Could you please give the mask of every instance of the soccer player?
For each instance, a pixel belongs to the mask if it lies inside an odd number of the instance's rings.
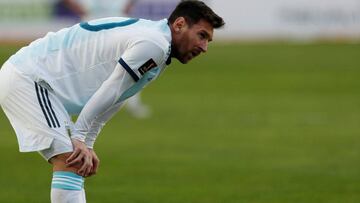
[[[84,179],[96,173],[99,165],[99,160],[93,148],[95,140],[104,124],[121,108],[125,100],[138,92],[162,73],[173,57],[185,64],[198,55],[207,51],[208,43],[213,39],[213,29],[224,26],[224,21],[201,1],[188,0],[180,2],[168,19],[156,21],[115,17],[95,20],[78,24],[61,30],[55,33],[49,33],[43,38],[34,41],[28,46],[21,49],[4,64],[0,71],[0,103],[4,111],[16,133],[21,153],[37,151],[53,166],[53,175],[51,187],[51,202],[56,203],[64,202],[71,203],[80,203],[85,202]],[[79,115],[75,123],[71,122],[70,115]]]

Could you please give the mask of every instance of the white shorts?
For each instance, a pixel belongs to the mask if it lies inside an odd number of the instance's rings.
[[[69,115],[63,105],[47,85],[43,82],[35,82],[25,75],[21,73],[10,63],[6,62],[2,67],[0,71],[0,103],[16,134],[19,145],[20,152],[27,152],[38,151],[47,160],[56,155],[73,151],[71,140],[69,136],[69,131],[71,120]]]

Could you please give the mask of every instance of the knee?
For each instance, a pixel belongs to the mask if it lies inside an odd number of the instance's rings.
[[[71,153],[71,152],[69,153],[65,153],[57,155],[51,158],[49,161],[53,166],[53,171],[67,171],[75,173],[79,175],[78,173],[77,173],[81,166],[81,163],[75,164],[71,166],[67,166],[66,160],[70,157]]]

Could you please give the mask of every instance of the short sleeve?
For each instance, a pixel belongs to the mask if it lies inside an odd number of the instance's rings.
[[[149,40],[139,40],[132,43],[128,49],[124,52],[118,62],[122,65],[135,81],[138,81],[144,74],[152,69],[157,67],[164,63],[166,54],[164,49],[163,49],[158,45],[154,42]]]

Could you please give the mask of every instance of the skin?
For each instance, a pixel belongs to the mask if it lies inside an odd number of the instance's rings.
[[[86,12],[84,8],[77,2],[73,0],[63,0],[63,2],[69,9],[75,13],[80,17],[83,18],[86,14]]]
[[[194,58],[207,51],[209,42],[212,42],[213,32],[213,28],[211,24],[204,20],[201,20],[194,24],[189,24],[184,17],[178,17],[170,26],[172,37],[172,50],[171,57],[178,59],[181,63],[185,64]],[[99,159],[94,150],[88,149],[84,142],[74,139],[72,140],[74,150],[75,151],[58,155],[51,158],[50,162],[53,166],[53,171],[70,171],[84,177],[88,177],[96,174],[99,166]]]
[[[185,17],[178,17],[170,26],[172,34],[172,57],[178,59],[181,63],[185,64],[202,53],[204,53],[207,51],[209,42],[212,41],[213,33],[213,28],[211,24],[204,20],[200,20],[200,21],[196,23],[191,25],[187,23]]]
[[[72,141],[74,151],[72,152],[62,154],[52,157],[49,161],[53,166],[53,171],[68,171],[73,172],[79,175],[84,177],[88,177],[93,175],[97,173],[98,167],[100,162],[94,150],[90,149],[82,142],[73,138]]]

